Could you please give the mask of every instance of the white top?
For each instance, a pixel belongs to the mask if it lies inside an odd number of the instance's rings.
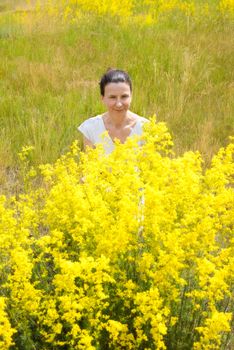
[[[106,154],[110,154],[114,149],[115,146],[113,141],[109,135],[105,126],[102,115],[98,115],[85,120],[78,128],[78,130],[90,141],[95,145],[98,144],[102,143]],[[143,130],[142,129],[142,125],[146,122],[148,122],[148,119],[138,116],[137,120],[135,124],[132,128],[130,133],[128,137],[131,137],[135,135],[142,135]]]

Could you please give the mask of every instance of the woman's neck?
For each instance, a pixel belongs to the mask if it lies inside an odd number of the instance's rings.
[[[115,113],[111,113],[111,114],[107,112],[104,116],[105,122],[110,125],[111,125],[116,128],[120,128],[125,125],[127,124],[128,120],[132,119],[132,113],[129,111],[128,110],[125,114]]]

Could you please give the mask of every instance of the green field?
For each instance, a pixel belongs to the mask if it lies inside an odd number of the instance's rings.
[[[171,14],[155,23],[146,25],[131,21],[125,23],[114,17],[89,15],[81,17],[79,21],[62,23],[58,21],[50,21],[46,18],[26,26],[15,21],[15,13],[21,13],[24,8],[33,15],[33,7],[29,8],[23,1],[0,1],[0,158],[0,185],[3,189],[9,187],[14,180],[18,167],[18,153],[24,145],[34,145],[33,164],[52,162],[62,153],[66,152],[73,139],[80,138],[76,128],[82,120],[102,112],[103,108],[99,95],[98,82],[103,72],[109,67],[118,67],[129,72],[133,81],[133,99],[132,110],[145,117],[157,115],[158,120],[166,122],[175,142],[175,151],[180,154],[187,150],[199,150],[207,163],[220,147],[228,144],[228,136],[233,134],[234,116],[233,81],[234,50],[233,21],[227,17],[202,18],[198,20],[178,14]]]

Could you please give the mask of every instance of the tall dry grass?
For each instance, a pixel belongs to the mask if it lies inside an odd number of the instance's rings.
[[[233,76],[234,54],[233,22],[223,17],[212,19],[204,17],[199,21],[176,14],[155,23],[143,25],[135,21],[124,23],[115,18],[87,15],[80,18],[76,23],[52,21],[42,17],[36,24],[28,17],[27,26],[17,23],[10,9],[15,10],[15,1],[11,6],[7,5],[0,14],[0,72],[1,76],[0,89],[0,124],[1,128],[0,147],[0,180],[2,186],[6,185],[6,171],[12,175],[12,169],[17,169],[17,154],[24,145],[31,145],[35,147],[33,162],[35,164],[54,161],[61,153],[65,152],[73,139],[80,137],[76,128],[81,121],[104,110],[99,96],[98,83],[100,77],[107,67],[119,67],[128,71],[132,77],[134,86],[132,110],[146,117],[156,113],[159,120],[166,121],[173,135],[176,153],[181,153],[190,149],[199,150],[208,164],[215,151],[228,142],[228,136],[233,133]]]

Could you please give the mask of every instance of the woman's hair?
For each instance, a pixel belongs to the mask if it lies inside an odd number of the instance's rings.
[[[130,77],[127,72],[126,72],[122,70],[109,68],[101,78],[100,83],[99,81],[101,95],[104,96],[105,92],[105,86],[110,83],[116,83],[123,82],[129,85],[130,89],[131,92],[132,90],[132,82]]]

